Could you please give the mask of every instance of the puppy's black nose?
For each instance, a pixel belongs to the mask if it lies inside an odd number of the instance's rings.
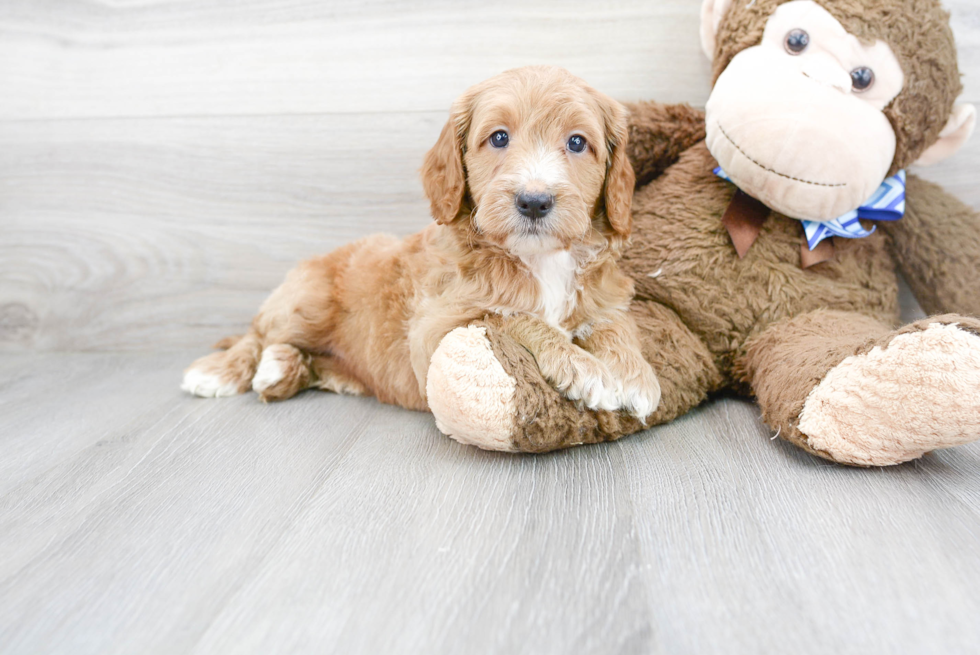
[[[534,219],[538,219],[544,217],[551,209],[554,205],[554,196],[546,193],[520,193],[516,199],[516,205],[519,212],[524,216]]]

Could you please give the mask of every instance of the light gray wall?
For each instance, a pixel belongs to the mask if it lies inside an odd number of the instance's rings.
[[[616,98],[704,103],[709,89],[709,71],[698,44],[699,0],[508,0],[496,3],[424,0],[410,2],[290,0],[156,0],[101,3],[60,0],[4,0],[0,5],[0,350],[149,350],[206,346],[219,337],[242,330],[263,298],[294,262],[374,231],[413,233],[429,220],[416,172],[426,148],[435,140],[452,98],[469,85],[508,67],[547,62],[565,66]],[[973,0],[950,1],[969,101],[980,102],[980,9]],[[926,174],[980,208],[980,138],[957,157]]]

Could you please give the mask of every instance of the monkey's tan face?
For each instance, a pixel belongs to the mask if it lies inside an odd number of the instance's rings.
[[[887,175],[895,155],[896,141],[894,131],[883,110],[903,89],[904,76],[898,60],[886,43],[863,44],[824,9],[810,0],[797,0],[781,5],[767,23],[762,42],[739,53],[719,77],[706,106],[707,144],[713,156],[740,188],[781,213],[794,218],[819,221],[832,220],[860,206],[871,197]]]

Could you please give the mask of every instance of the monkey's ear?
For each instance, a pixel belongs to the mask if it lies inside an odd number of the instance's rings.
[[[716,42],[716,35],[723,17],[732,3],[732,0],[703,0],[701,11],[700,37],[703,50],[709,60],[713,60]]]
[[[972,134],[976,125],[977,114],[975,106],[968,104],[959,104],[954,107],[951,115],[944,129],[940,132],[938,140],[921,154],[915,164],[922,166],[929,166],[940,162],[956,153]]]
[[[420,172],[425,193],[430,202],[432,216],[439,224],[447,224],[457,218],[465,197],[466,185],[463,157],[463,146],[471,115],[469,97],[462,97],[454,103],[448,120],[442,130],[437,142],[427,153]]]

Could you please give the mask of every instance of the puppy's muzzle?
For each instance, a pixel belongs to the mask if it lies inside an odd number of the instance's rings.
[[[555,202],[554,196],[546,193],[521,193],[516,196],[515,202],[518,212],[524,216],[533,219],[540,219],[547,215],[553,207]]]

